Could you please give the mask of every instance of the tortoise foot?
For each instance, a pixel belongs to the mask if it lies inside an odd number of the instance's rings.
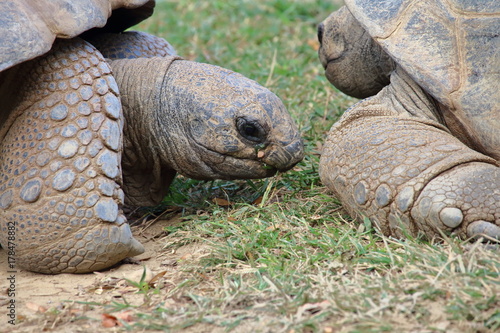
[[[144,248],[132,235],[129,225],[126,223],[124,218],[120,218],[118,222],[97,224],[91,228],[83,228],[76,231],[73,235],[52,243],[48,243],[40,246],[30,253],[23,251],[19,254],[17,264],[25,269],[36,272],[47,274],[72,273],[85,273],[102,270],[115,264],[128,257],[137,255],[144,252]]]

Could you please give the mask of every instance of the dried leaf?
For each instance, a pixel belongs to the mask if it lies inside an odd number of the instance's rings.
[[[118,313],[115,315],[113,315],[105,313],[102,314],[102,321],[101,323],[103,327],[115,327],[117,326],[122,327],[124,326],[120,320],[126,322],[131,322],[134,320],[130,311],[126,311],[124,312]]]
[[[257,205],[261,203],[263,199],[263,197],[261,196],[259,197],[258,198],[254,200],[252,204],[255,205]]]
[[[102,316],[102,320],[101,324],[102,326],[107,328],[114,327],[119,325],[117,318],[115,316],[105,313],[103,313]]]
[[[156,283],[159,279],[165,275],[167,271],[163,271],[159,273],[154,276],[148,283],[150,287],[154,287],[154,283]]]
[[[201,272],[197,272],[198,276],[202,279],[204,280],[208,280],[209,278],[207,275]]]
[[[214,197],[213,202],[216,204],[220,206],[225,206],[225,207],[233,205],[232,204],[232,203],[224,199],[220,198],[215,198]]]
[[[35,312],[44,313],[48,310],[44,307],[32,302],[27,302],[26,305],[27,308]]]

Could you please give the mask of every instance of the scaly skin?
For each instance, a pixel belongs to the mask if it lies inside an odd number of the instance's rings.
[[[59,41],[49,54],[12,70],[17,72],[19,85],[19,103],[2,129],[0,164],[0,243],[5,245],[8,226],[16,224],[16,264],[26,269],[43,273],[78,273],[98,270],[109,266],[123,259],[143,252],[143,247],[133,237],[120,208],[123,201],[123,193],[121,189],[121,157],[123,120],[116,82],[111,75],[111,70],[98,51],[83,40]]]
[[[121,94],[123,112],[127,120],[124,127],[123,149],[122,160],[123,182],[122,186],[125,193],[125,201],[127,205],[132,207],[157,205],[165,196],[171,183],[175,177],[176,171],[166,163],[161,163],[159,158],[160,154],[152,150],[159,144],[149,142],[155,136],[148,127],[148,119],[153,116],[152,111],[158,106],[149,104],[157,98],[152,98],[153,90],[150,83],[155,82],[154,87],[161,86],[163,79],[163,73],[168,71],[172,61],[179,59],[173,47],[164,39],[142,32],[125,32],[120,34],[112,33],[103,33],[86,39],[96,47],[112,65],[114,60],[129,59],[136,59],[131,61],[123,61],[120,67],[124,67],[135,73],[125,73],[119,68],[114,69],[114,77],[119,76],[118,83]],[[136,62],[143,63],[148,61],[141,58],[153,58],[162,56],[163,60],[158,59],[153,73],[146,73],[143,65],[132,64]],[[144,90],[148,90],[148,96],[144,97],[138,95]],[[131,100],[138,100],[138,106],[132,105],[127,101]],[[145,79],[139,83],[135,82],[136,77]]]

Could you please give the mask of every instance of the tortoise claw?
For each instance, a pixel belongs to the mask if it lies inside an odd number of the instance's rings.
[[[495,240],[500,241],[500,226],[494,224],[490,222],[481,220],[470,223],[467,228],[467,236],[473,239],[477,239],[483,236],[487,240],[491,240],[491,239]]]

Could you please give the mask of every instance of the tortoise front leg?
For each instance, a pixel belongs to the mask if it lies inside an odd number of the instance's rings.
[[[1,143],[0,168],[0,243],[6,247],[8,231],[15,225],[15,243],[16,264],[28,270],[49,274],[64,273],[82,273],[106,268],[127,257],[143,252],[143,247],[133,236],[120,207],[123,202],[123,193],[120,187],[121,179],[120,157],[122,146],[122,134],[123,120],[117,87],[108,65],[98,51],[89,44],[79,39],[58,42],[50,53],[23,66],[17,73],[23,88],[18,92],[21,102],[11,111],[10,126]]]
[[[387,236],[403,237],[409,235],[425,234],[429,238],[441,236],[441,232],[452,233],[464,238],[483,234],[500,240],[500,169],[496,161],[471,149],[454,137],[440,123],[433,100],[428,96],[402,72],[398,71],[391,78],[391,84],[374,97],[360,102],[347,112],[331,129],[320,162],[320,175],[323,183],[335,193],[350,213],[359,219],[366,216]]]

